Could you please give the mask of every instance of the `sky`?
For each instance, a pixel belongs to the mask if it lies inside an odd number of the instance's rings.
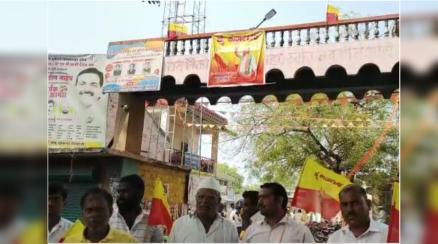
[[[157,37],[161,36],[164,4],[159,7],[136,0],[115,2],[103,1],[49,1],[0,1],[0,28],[3,33],[0,37],[0,52],[45,52],[63,54],[105,54],[109,42],[116,41]],[[263,27],[298,24],[325,21],[326,1],[208,1],[206,13],[207,17],[206,26],[206,32],[227,31],[239,29],[248,29],[256,26],[270,9],[275,9],[278,14],[261,26]],[[400,12],[399,2],[393,1],[330,1],[330,4],[341,7],[343,11],[354,11],[366,16],[391,14]],[[438,2],[403,1],[401,5],[401,13],[431,10],[438,10]],[[240,172],[243,172],[238,158],[228,159],[222,152],[219,159],[238,167]],[[192,2],[187,1],[186,14],[190,14],[193,7]],[[209,154],[209,150],[205,149],[201,154]]]
[[[161,37],[162,23],[164,8],[164,3],[160,7],[136,1],[128,2],[88,2],[49,2],[48,10],[49,32],[48,36],[49,52],[54,53],[72,53],[76,54],[91,53],[106,53],[108,42],[117,41],[157,37]],[[274,9],[278,12],[275,17],[265,23],[263,27],[325,21],[326,1],[315,2],[307,1],[294,2],[280,1],[208,1],[206,12],[207,17],[206,26],[206,32],[223,31],[252,28],[258,24],[269,10]],[[365,15],[379,15],[399,13],[399,2],[341,2],[333,1],[332,4],[337,5],[344,9],[363,13]],[[190,14],[193,7],[193,2],[187,2],[186,14]]]

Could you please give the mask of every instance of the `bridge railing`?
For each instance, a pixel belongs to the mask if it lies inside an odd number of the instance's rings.
[[[352,19],[345,20],[341,20],[334,24],[329,24],[322,22],[262,28],[259,30],[264,30],[266,34],[266,46],[268,49],[295,46],[324,45],[334,43],[339,43],[351,41],[362,41],[380,38],[399,37],[399,14],[392,14],[390,15],[376,16]],[[171,40],[166,40],[165,53],[165,57],[187,55],[207,54],[211,46],[211,37],[218,32],[191,35]],[[130,40],[132,41],[114,42],[109,44],[113,45],[133,43],[145,40]],[[162,38],[152,38],[147,40],[165,40]],[[234,30],[237,31],[250,31],[248,30]]]

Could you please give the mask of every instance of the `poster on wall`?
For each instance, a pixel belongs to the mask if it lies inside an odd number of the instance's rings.
[[[108,95],[103,94],[102,89],[104,81],[105,55],[49,55],[48,60],[48,138],[49,148],[102,148],[106,147],[106,134]]]
[[[210,53],[209,75],[208,84],[209,87],[239,86],[248,85],[260,85],[265,83],[264,68],[265,38],[265,31],[254,31],[252,32],[229,33],[219,34],[215,34],[212,38],[212,47]]]
[[[163,62],[164,41],[149,41],[145,42],[140,42],[129,44],[122,44],[109,46],[107,54],[107,61],[105,69],[105,75],[104,92],[128,92],[151,91],[156,91],[160,90]]]

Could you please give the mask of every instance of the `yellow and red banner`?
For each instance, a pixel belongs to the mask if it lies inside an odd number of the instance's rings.
[[[265,31],[254,31],[250,32],[215,34],[212,38],[212,45],[210,55],[209,75],[208,86],[211,87],[232,86],[247,85],[259,85],[265,83],[264,69],[265,41]]]
[[[80,220],[76,220],[76,221],[64,235],[59,241],[59,243],[63,243],[66,239],[72,236],[83,233],[85,227],[81,221]]]
[[[333,23],[337,23],[339,19],[340,11],[339,9],[329,4],[327,4],[326,21],[329,24]]]
[[[393,188],[393,194],[391,207],[390,218],[387,243],[399,243],[399,209],[400,205],[399,198],[399,183],[394,183]]]
[[[437,233],[438,227],[438,183],[434,183],[436,184],[431,185],[429,190],[428,199],[428,208],[426,214],[425,234],[423,243],[428,244],[433,244],[438,243],[438,237]]]
[[[326,220],[330,220],[338,214],[340,210],[340,205],[338,196],[340,191],[346,186],[352,184],[347,178],[327,169],[310,158],[306,160],[306,161],[302,170],[298,184],[296,188],[293,200],[291,204],[293,206],[308,211],[318,213]]]
[[[187,32],[187,27],[183,25],[174,23],[169,23],[168,28],[168,34],[167,32],[168,39],[173,39],[182,36],[187,36],[188,30]]]
[[[150,213],[148,221],[148,225],[161,225],[166,226],[167,233],[170,233],[172,226],[172,220],[170,212],[170,208],[168,203],[165,189],[160,179],[157,179],[155,183],[154,193],[151,205]]]

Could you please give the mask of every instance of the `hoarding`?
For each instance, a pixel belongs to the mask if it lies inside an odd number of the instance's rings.
[[[265,83],[264,68],[265,38],[265,33],[262,31],[255,31],[251,32],[215,34],[212,38],[212,47],[210,53],[210,59],[208,83],[208,87],[238,86],[247,85],[259,85]]]
[[[49,148],[102,148],[106,147],[106,127],[107,117],[108,95],[103,94],[102,88],[104,81],[105,60],[105,55],[49,55],[48,61],[48,140]]]
[[[129,44],[122,44],[109,46],[107,54],[107,62],[105,70],[105,81],[103,89],[105,93],[110,92],[128,92],[151,91],[156,91],[160,90],[163,62],[164,41],[148,41],[146,42],[140,42]]]

